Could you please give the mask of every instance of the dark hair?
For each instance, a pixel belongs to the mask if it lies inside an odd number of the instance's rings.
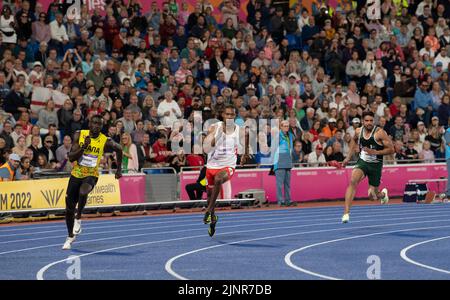
[[[98,119],[99,121],[103,121],[103,119],[101,115],[98,114],[93,116],[92,115],[91,120]]]
[[[48,128],[52,128],[53,127],[57,128],[56,124],[52,123],[48,125]]]
[[[373,119],[375,115],[374,114],[372,111],[364,111],[362,115],[363,120],[366,116],[371,116]]]

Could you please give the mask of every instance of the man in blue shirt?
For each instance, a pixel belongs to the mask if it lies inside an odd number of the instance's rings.
[[[429,124],[430,118],[431,118],[432,106],[433,101],[430,92],[428,92],[428,88],[429,86],[428,82],[424,81],[423,80],[419,87],[416,91],[415,93],[413,102],[411,103],[413,111],[417,108],[421,108],[425,111],[425,115],[424,118],[426,122],[424,123]]]
[[[275,159],[274,170],[276,178],[277,190],[277,201],[279,205],[284,206],[291,206],[291,191],[290,193],[291,170],[293,166],[292,157],[294,137],[292,133],[289,130],[289,121],[285,120],[281,122],[279,138],[279,146],[275,155]],[[284,195],[283,197],[282,188],[284,188]]]
[[[445,146],[446,151],[445,152],[445,153],[447,168],[448,177],[447,175],[448,180],[450,177],[450,127],[446,129],[445,136],[444,135],[446,145]],[[449,198],[450,196],[450,180],[447,181],[446,197]]]

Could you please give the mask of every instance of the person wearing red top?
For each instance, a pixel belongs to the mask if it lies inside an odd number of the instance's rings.
[[[107,45],[112,45],[114,40],[116,36],[119,36],[120,30],[116,20],[114,17],[108,17],[108,22],[105,22],[104,27],[103,25],[104,38]]]
[[[167,147],[167,138],[164,134],[160,134],[158,140],[153,144],[152,148],[153,152],[157,156],[153,160],[157,163],[167,163],[169,162],[170,154],[171,154]]]
[[[399,97],[395,97],[393,100],[392,104],[389,107],[390,111],[392,116],[396,116],[400,111],[400,107],[402,103],[401,102],[401,98]]]
[[[201,146],[197,145],[194,145],[192,153],[187,155],[186,158],[187,166],[192,167],[200,167],[205,165],[205,159],[203,155],[201,154],[202,152]],[[192,168],[193,171],[198,170],[200,170],[200,168]]]
[[[161,42],[163,45],[167,45],[167,40],[171,37],[175,35],[176,31],[176,22],[171,15],[168,15],[165,20],[163,25],[159,27],[159,34],[161,37]]]
[[[318,120],[314,122],[312,128],[308,131],[314,136],[313,141],[314,142],[319,139],[319,134],[321,122]]]
[[[185,102],[184,103],[184,107],[185,109],[191,106],[192,106],[192,89],[190,85],[188,84],[184,84],[182,89],[177,95],[178,98],[184,98]]]

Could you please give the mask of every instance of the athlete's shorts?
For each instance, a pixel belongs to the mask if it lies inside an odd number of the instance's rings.
[[[369,185],[371,186],[378,187],[380,186],[382,171],[383,164],[382,162],[372,163],[365,162],[364,160],[360,159],[359,158],[354,168],[357,168],[363,171],[364,175],[368,177]]]
[[[228,175],[228,178],[231,179],[234,174],[235,170],[234,168],[230,167],[223,167],[225,168],[217,169],[207,169],[206,174],[206,182],[207,188],[213,188],[214,186],[215,177],[219,172],[226,171]]]
[[[79,178],[72,176],[71,176],[69,180],[69,181],[66,194],[66,203],[69,202],[73,203],[77,203],[79,199],[79,194],[81,186],[85,183],[90,185],[93,187],[97,184],[98,178],[93,176],[83,177],[85,178]]]

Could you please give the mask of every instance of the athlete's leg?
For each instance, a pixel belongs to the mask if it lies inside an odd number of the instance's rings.
[[[228,180],[222,184],[222,198],[225,199],[232,199],[232,195],[231,180]]]
[[[85,180],[84,180],[80,188],[79,196],[78,201],[78,205],[76,219],[81,219],[82,212],[87,202],[88,195],[92,190],[96,184],[96,180],[89,178]]]
[[[345,196],[345,205],[344,214],[348,214],[350,210],[356,191],[356,189],[358,185],[364,178],[364,173],[361,169],[357,168],[354,168],[352,172],[350,183],[348,187],[347,188]]]
[[[81,181],[80,179],[74,177],[70,177],[67,189],[66,196],[66,211],[65,218],[69,237],[73,237],[73,231],[75,215],[75,211],[76,205],[78,201],[78,191],[80,187]]]
[[[227,171],[223,170],[215,175],[214,180],[214,185],[212,189],[208,198],[208,204],[207,211],[212,214],[214,213],[215,204],[222,187],[222,184],[229,180],[229,177]]]

